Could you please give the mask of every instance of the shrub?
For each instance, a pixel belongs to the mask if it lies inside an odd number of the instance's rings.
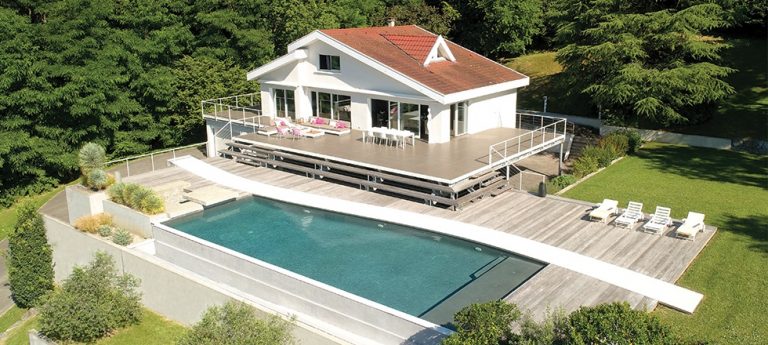
[[[294,340],[290,332],[292,322],[283,320],[275,316],[269,316],[266,320],[258,319],[253,309],[244,303],[231,301],[221,306],[215,306],[208,309],[200,321],[191,328],[179,341],[178,345],[185,345],[252,344],[292,344]]]
[[[537,344],[545,345],[546,344],[561,344],[566,337],[565,333],[568,328],[568,316],[563,309],[556,309],[554,312],[548,311],[544,320],[538,322],[529,314],[524,316],[519,323],[519,335],[515,343],[532,345]]]
[[[643,143],[642,137],[638,131],[633,129],[621,129],[613,133],[617,133],[626,136],[628,140],[628,147],[627,152],[631,154],[635,153],[639,150]]]
[[[13,299],[18,306],[25,308],[36,306],[40,298],[49,291],[53,289],[53,279],[54,275],[51,248],[47,240],[43,219],[32,203],[27,202],[21,205],[17,212],[18,217],[13,232],[9,235],[7,261],[11,293]]]
[[[97,169],[102,169],[106,161],[106,157],[105,150],[101,145],[94,143],[88,142],[80,149],[78,157],[79,159],[79,165],[81,172],[85,175],[92,170]]]
[[[113,232],[113,227],[105,224],[106,225],[100,225],[97,230],[97,233],[101,236],[106,238],[111,236]]]
[[[560,189],[564,188],[576,182],[578,180],[575,176],[567,174],[562,175],[551,178],[550,183],[557,188]]]
[[[164,211],[164,201],[157,193],[150,189],[134,183],[115,183],[107,192],[111,200],[118,203],[147,214],[157,214]]]
[[[583,177],[597,170],[599,166],[598,167],[598,162],[596,157],[592,156],[586,156],[582,155],[575,160],[573,164],[573,175],[579,178]]]
[[[628,153],[629,149],[629,139],[626,135],[619,133],[614,132],[607,135],[601,139],[599,145],[604,148],[609,148],[619,156],[623,156]]]
[[[112,225],[112,217],[109,215],[104,213],[100,213],[95,215],[89,216],[84,216],[76,220],[74,224],[75,228],[81,231],[96,234],[100,227],[105,225],[109,226]]]
[[[41,333],[52,340],[68,342],[92,342],[119,328],[138,323],[141,316],[140,294],[135,290],[139,283],[138,279],[128,274],[118,275],[113,258],[104,252],[97,252],[93,260],[86,267],[76,266],[69,277],[63,283],[61,288],[49,294],[40,310],[39,326]]]
[[[677,344],[678,340],[673,335],[669,327],[662,324],[658,318],[643,311],[634,310],[625,302],[619,303],[603,304],[592,307],[582,307],[570,314],[565,325],[567,329],[562,333],[566,335],[565,343],[574,344],[613,344],[626,343],[630,338],[634,344]]]
[[[133,241],[133,236],[127,230],[120,228],[118,228],[114,233],[112,237],[112,241],[117,244],[122,246],[126,246],[132,243]]]
[[[93,169],[87,173],[85,181],[87,186],[94,190],[101,190],[107,187],[109,182],[109,176],[104,170],[98,169]]]
[[[479,304],[473,304],[460,310],[454,317],[454,323],[456,327],[456,332],[443,340],[443,345],[450,345],[469,344],[478,345],[495,345],[504,342],[510,341],[515,335],[512,329],[512,323],[520,319],[521,314],[515,305],[502,301],[495,301]]]
[[[611,147],[588,146],[583,149],[579,158],[586,157],[593,157],[597,162],[599,168],[607,167],[614,159],[618,157],[616,151],[615,153]]]

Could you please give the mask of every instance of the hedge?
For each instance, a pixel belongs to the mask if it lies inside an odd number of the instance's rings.
[[[162,213],[165,209],[164,203],[163,199],[152,190],[146,187],[133,183],[121,183],[115,184],[109,188],[107,192],[111,200],[115,202],[150,215]]]

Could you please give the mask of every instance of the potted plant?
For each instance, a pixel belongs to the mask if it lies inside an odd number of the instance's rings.
[[[104,191],[107,187],[114,183],[114,177],[106,172],[104,168],[106,157],[105,149],[101,145],[88,142],[80,150],[78,155],[81,174],[81,184],[76,186],[71,186],[66,188],[66,193],[70,223],[82,217],[97,214],[103,212],[103,201],[107,199],[106,193]]]

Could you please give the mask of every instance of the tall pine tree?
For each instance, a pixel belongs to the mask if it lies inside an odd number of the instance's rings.
[[[18,307],[27,308],[34,307],[42,296],[53,289],[53,282],[54,274],[52,258],[52,250],[47,241],[43,220],[32,203],[28,202],[19,207],[17,221],[14,231],[9,238],[9,253],[7,262],[12,296]]]

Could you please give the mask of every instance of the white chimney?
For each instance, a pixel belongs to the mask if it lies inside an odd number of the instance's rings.
[[[388,26],[390,27],[394,27],[396,24],[395,18],[389,18],[387,22]]]

